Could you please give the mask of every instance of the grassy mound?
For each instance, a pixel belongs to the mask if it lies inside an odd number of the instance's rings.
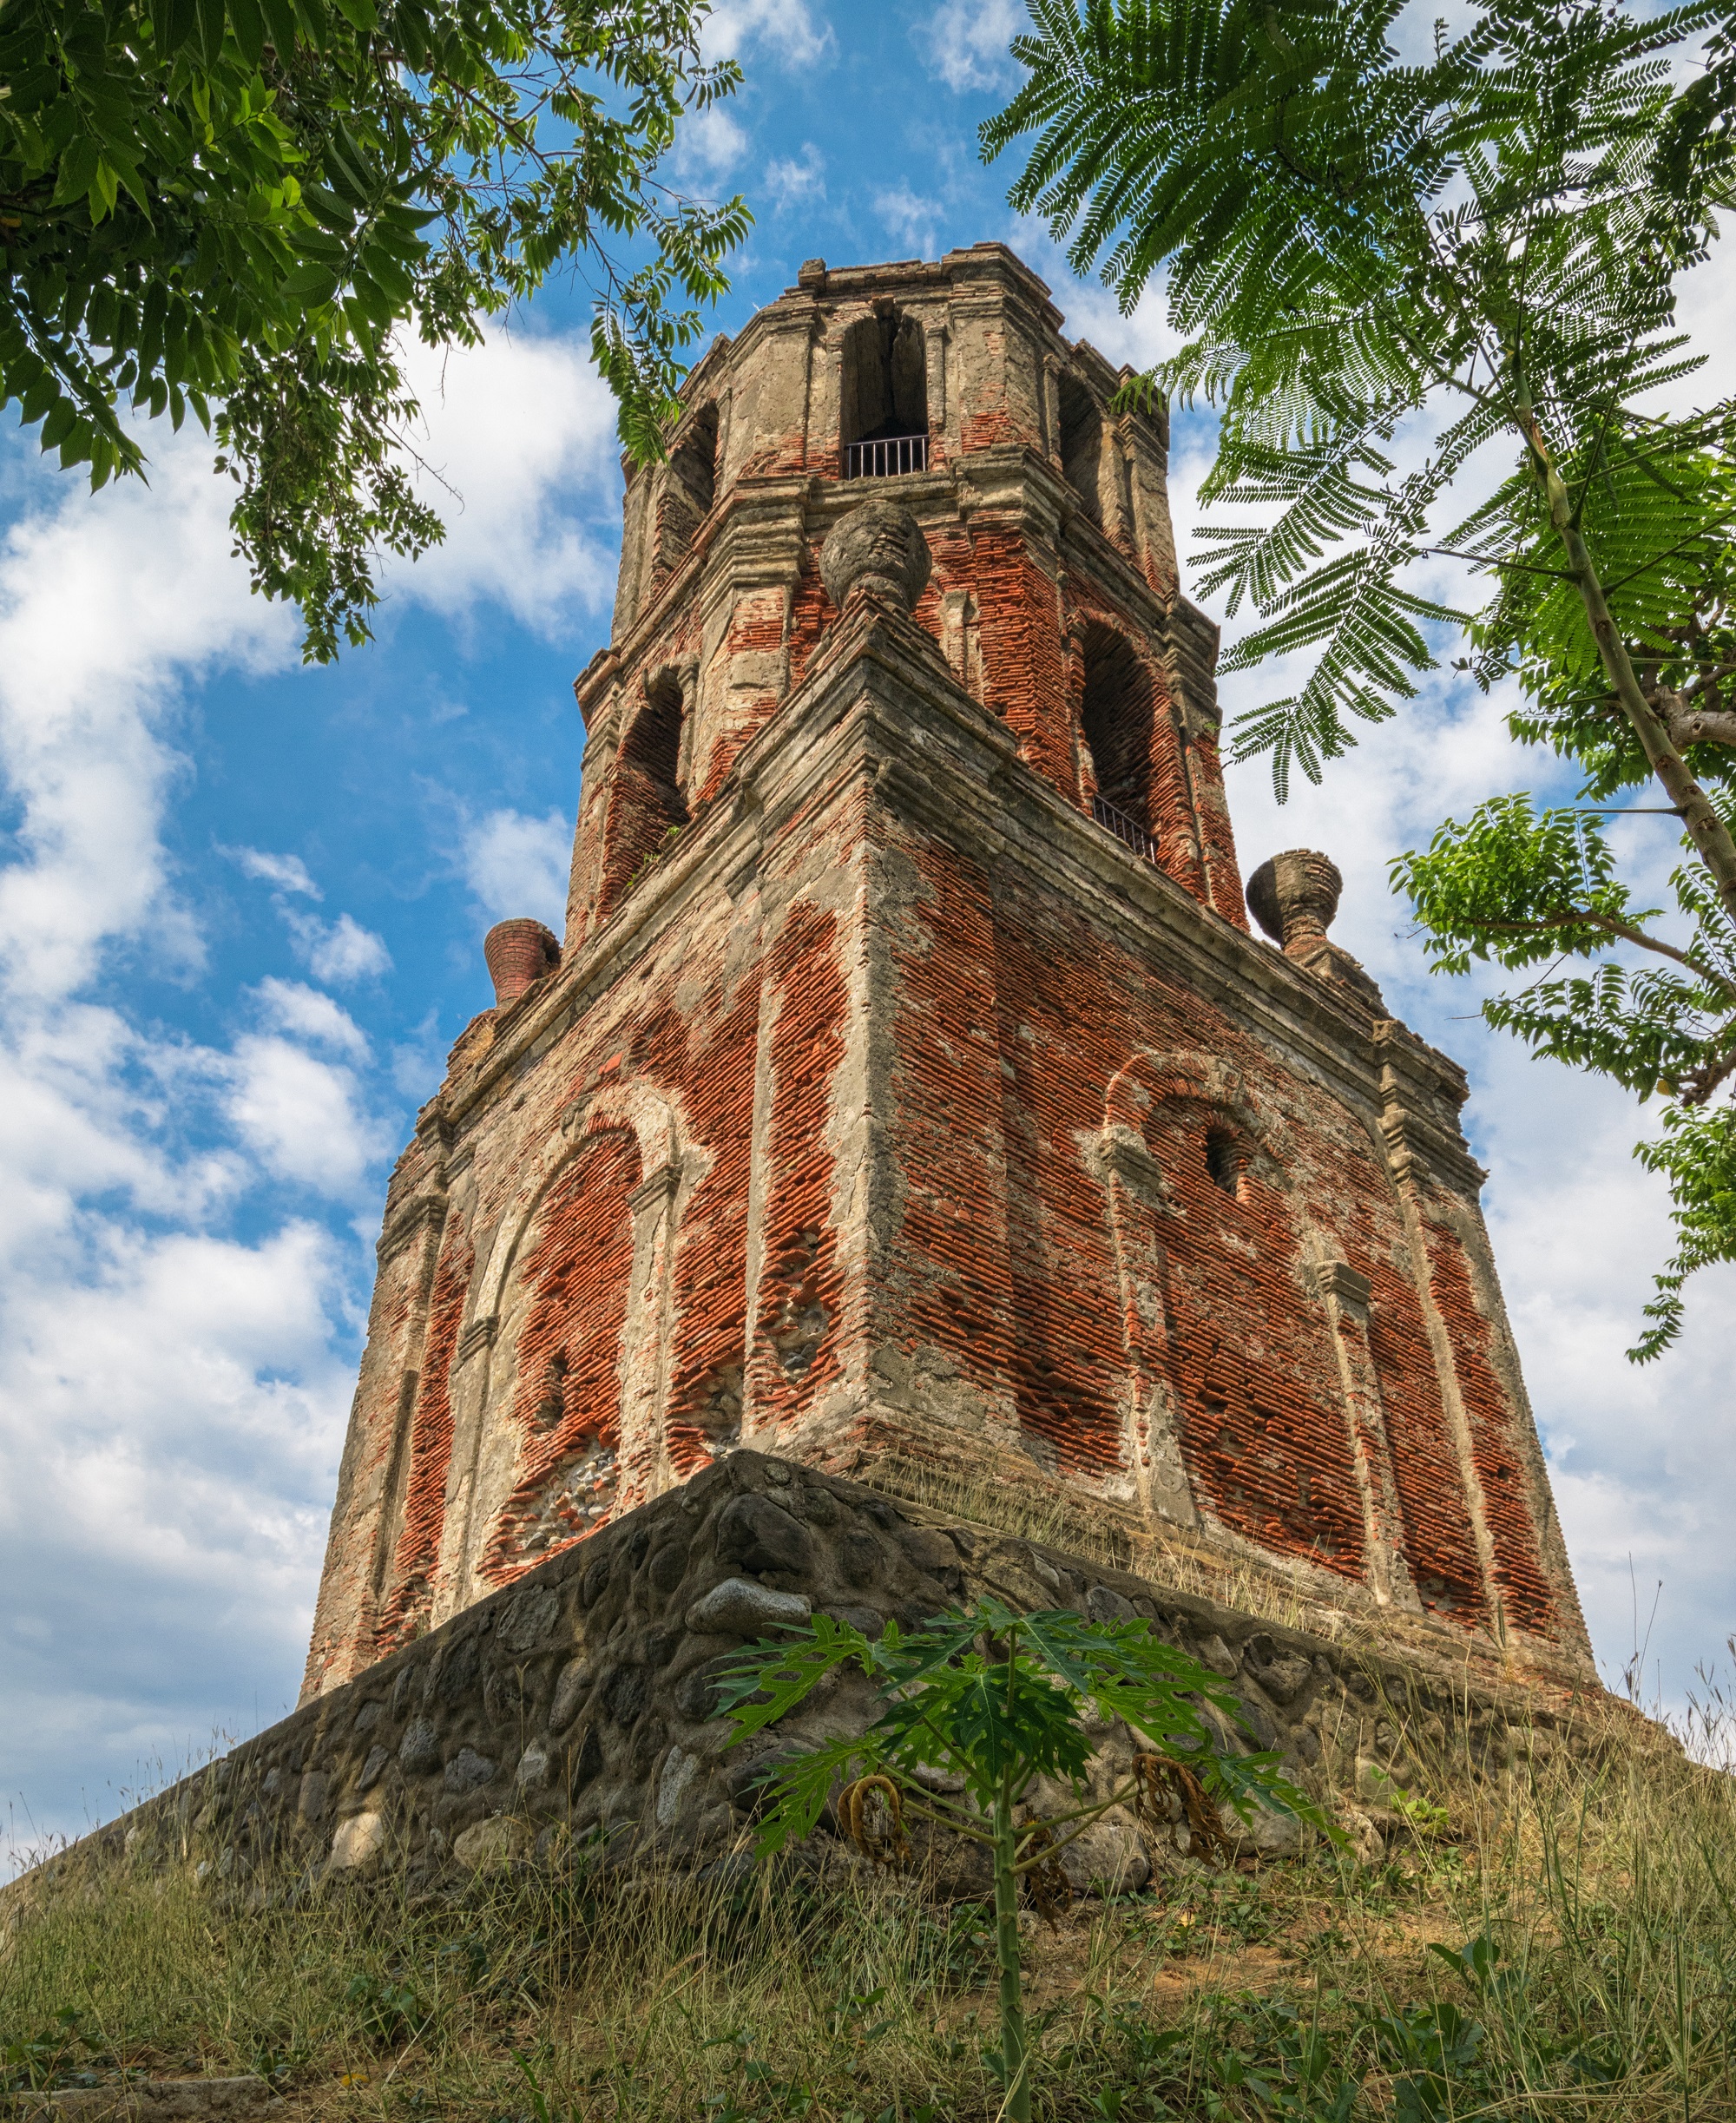
[[[934,1903],[917,1879],[728,1868],[707,1881],[613,1873],[593,1850],[561,1873],[515,1869],[412,1899],[388,1877],[338,1890],[293,1885],[230,1907],[183,1871],[118,1870],[50,1891],[12,1889],[0,1954],[0,2088],[89,2085],[121,2075],[260,2073],[278,2081],[293,2116],[711,2120],[711,2123],[990,2123],[1001,2100],[983,2055],[994,2021],[987,1912]],[[1249,1870],[1215,1871],[1168,1853],[1149,1891],[1079,1903],[1052,1923],[1027,1919],[1038,2114],[1049,2118],[1584,2118],[1736,2119],[1736,1779],[1690,1761],[1633,1716],[1615,1716],[1584,1752],[1535,1752],[1498,1784],[1443,1764],[1376,1813],[1384,1847],[1367,1863],[1316,1849]]]

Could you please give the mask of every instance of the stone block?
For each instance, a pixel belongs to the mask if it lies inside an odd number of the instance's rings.
[[[699,1634],[729,1634],[746,1639],[770,1636],[781,1628],[802,1625],[812,1613],[812,1600],[805,1594],[780,1592],[744,1578],[733,1576],[718,1585],[687,1610],[687,1627]]]
[[[340,1823],[333,1837],[326,1869],[329,1874],[364,1870],[375,1865],[385,1844],[385,1824],[383,1817],[377,1811],[356,1814]]]
[[[484,1874],[500,1870],[529,1857],[536,1837],[527,1823],[513,1817],[499,1816],[478,1822],[463,1831],[453,1840],[452,1855],[457,1864],[467,1872]]]

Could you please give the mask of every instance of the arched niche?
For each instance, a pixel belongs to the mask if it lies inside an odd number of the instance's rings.
[[[657,1492],[669,1477],[663,1405],[674,1247],[685,1204],[713,1162],[689,1138],[677,1103],[650,1083],[617,1081],[594,1089],[569,1108],[513,1211],[503,1219],[478,1284],[470,1336],[488,1357],[469,1387],[477,1412],[464,1545],[469,1574],[477,1591],[505,1583]]]
[[[707,403],[687,418],[678,430],[659,484],[653,571],[654,584],[662,582],[687,555],[700,527],[712,510],[716,496],[720,419],[716,403]]]
[[[929,427],[925,337],[918,319],[889,305],[851,323],[843,335],[839,399],[840,441],[845,446],[902,437],[927,437]]]
[[[1103,519],[1101,487],[1104,423],[1101,410],[1087,387],[1077,377],[1063,370],[1059,378],[1059,439],[1063,476],[1079,498],[1086,516],[1101,528]]]
[[[543,1197],[504,1291],[496,1330],[503,1377],[490,1398],[490,1432],[480,1456],[474,1531],[476,1574],[488,1584],[502,1584],[608,1522],[618,1508],[625,1471],[624,1342],[636,1251],[632,1200],[643,1176],[639,1145],[631,1127],[605,1119],[587,1130]]]
[[[1362,1494],[1345,1427],[1338,1364],[1325,1315],[1311,1285],[1286,1172],[1284,1131],[1230,1063],[1193,1049],[1135,1055],[1110,1085],[1097,1153],[1109,1192],[1134,1402],[1143,1402],[1143,1449],[1154,1474],[1173,1486],[1178,1461],[1191,1504],[1223,1528],[1270,1552],[1358,1580],[1364,1576],[1365,1523]]]
[[[1127,635],[1095,620],[1085,624],[1079,640],[1083,677],[1080,698],[1080,731],[1089,758],[1097,796],[1147,836],[1156,834],[1153,799],[1154,754],[1157,713],[1156,695],[1150,671]]]

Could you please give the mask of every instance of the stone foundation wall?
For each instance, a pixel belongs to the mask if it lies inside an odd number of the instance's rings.
[[[1065,1606],[1098,1620],[1143,1614],[1159,1633],[1232,1682],[1258,1744],[1280,1749],[1298,1779],[1324,1798],[1414,1781],[1421,1761],[1457,1755],[1465,1773],[1498,1777],[1522,1756],[1549,1752],[1575,1728],[1594,1731],[1616,1709],[1601,1692],[1514,1686],[1463,1664],[1332,1644],[978,1525],[948,1522],[858,1485],[744,1449],[598,1533],[91,1837],[9,1891],[13,1896],[86,1863],[187,1863],[233,1890],[293,1866],[310,1883],[389,1863],[404,1868],[412,1888],[516,1859],[558,1862],[576,1840],[602,1831],[614,1852],[708,1866],[747,1849],[753,1783],[775,1750],[868,1722],[874,1710],[864,1684],[846,1678],[772,1733],[726,1750],[731,1726],[715,1714],[714,1676],[744,1643],[819,1608],[874,1633],[891,1617],[908,1626],[987,1590],[1025,1609]],[[1072,1857],[1076,1885],[1141,1883],[1148,1863],[1129,1824],[1113,1818]],[[1107,1730],[1095,1774],[1115,1774],[1128,1736]]]

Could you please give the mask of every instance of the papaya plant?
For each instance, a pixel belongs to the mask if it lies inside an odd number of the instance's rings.
[[[1236,1697],[1219,1675],[1153,1637],[1145,1620],[1093,1624],[1064,1609],[1023,1614],[990,1595],[966,1610],[947,1610],[907,1634],[891,1621],[878,1640],[825,1614],[746,1651],[720,1680],[720,1705],[735,1725],[731,1746],[779,1724],[834,1672],[858,1667],[884,1701],[880,1716],[863,1732],[832,1738],[781,1757],[764,1779],[757,1852],[767,1858],[813,1832],[830,1803],[838,1824],[868,1857],[891,1867],[912,1855],[905,1823],[913,1821],[985,1846],[993,1864],[1000,2047],[985,2059],[1005,2090],[1004,2115],[1028,2123],[1032,2111],[1017,1918],[1021,1884],[1044,1912],[1067,1891],[1061,1860],[1070,1844],[1116,1805],[1155,1828],[1178,1806],[1195,1848],[1227,1856],[1220,1803],[1247,1820],[1257,1805],[1302,1817],[1335,1842],[1341,1835],[1282,1773],[1275,1753],[1233,1751],[1226,1736],[1247,1725]],[[1107,1797],[1091,1792],[1089,1724],[1121,1719],[1143,1746]],[[1062,1788],[1069,1803],[1047,1812],[1031,1804],[1040,1780]]]

